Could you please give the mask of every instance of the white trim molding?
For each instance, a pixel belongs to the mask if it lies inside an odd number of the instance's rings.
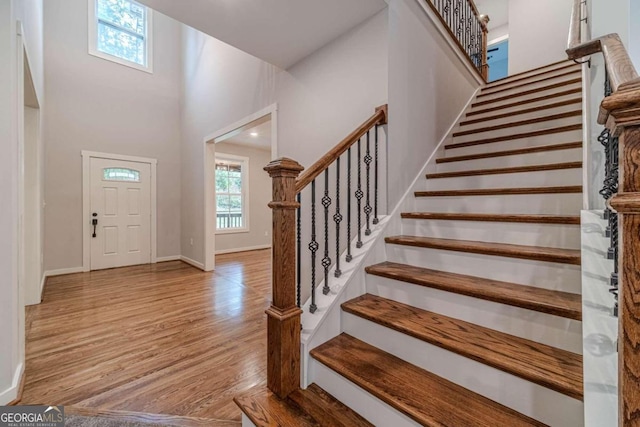
[[[0,393],[0,405],[5,405],[17,399],[20,391],[20,386],[24,372],[24,363],[20,363],[15,370],[11,386],[7,389],[1,392]]]
[[[166,262],[182,260],[180,255],[176,255],[174,256],[169,256],[161,257],[157,257],[156,262],[159,263]]]
[[[90,232],[90,223],[86,219],[90,217],[90,211],[91,189],[90,183],[91,167],[90,163],[91,158],[97,158],[133,162],[150,164],[151,172],[151,222],[150,226],[151,242],[151,263],[157,263],[157,159],[117,154],[97,152],[81,150],[83,179],[82,180],[83,191],[82,193],[83,217],[83,260],[82,271],[86,272],[90,271],[91,261],[91,254],[90,247],[91,243]]]
[[[180,260],[201,270],[206,271],[205,268],[204,264],[194,260],[185,256],[180,256]]]
[[[213,271],[215,267],[215,242],[216,230],[215,183],[215,143],[223,141],[227,135],[251,123],[264,118],[270,115],[272,133],[271,136],[271,158],[276,159],[278,154],[277,143],[278,115],[278,104],[275,103],[267,107],[217,131],[205,137],[203,141],[203,152],[205,176],[204,195],[205,204],[204,209],[204,224],[205,236],[204,271]]]
[[[269,249],[273,246],[270,244],[265,244],[267,245],[262,245],[247,247],[221,250],[215,251],[216,255],[235,253],[242,252],[253,251],[258,250]]]

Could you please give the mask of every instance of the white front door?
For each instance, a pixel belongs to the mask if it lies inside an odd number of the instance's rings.
[[[151,164],[99,158],[91,158],[91,177],[90,218],[85,220],[91,221],[91,270],[101,269],[151,263]]]

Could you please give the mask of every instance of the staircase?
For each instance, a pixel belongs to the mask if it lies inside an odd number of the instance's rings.
[[[291,425],[462,426],[583,426],[583,404],[580,263],[580,212],[582,205],[582,133],[581,68],[572,62],[561,62],[488,84],[483,87],[407,206],[412,208],[401,214],[402,234],[385,237],[387,261],[366,267],[366,293],[342,304],[341,334],[312,350],[310,372],[315,384],[282,401],[263,389],[235,400],[254,425]],[[312,408],[305,409],[303,395],[320,394]]]

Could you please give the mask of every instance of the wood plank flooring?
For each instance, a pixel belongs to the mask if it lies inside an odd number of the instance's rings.
[[[232,400],[234,396],[257,385],[266,384],[266,309],[271,298],[270,279],[270,249],[217,256],[216,272],[206,273],[179,261],[55,277],[48,279],[42,304],[28,308],[25,386],[21,404],[53,404],[113,411],[162,414],[239,423],[241,412]]]

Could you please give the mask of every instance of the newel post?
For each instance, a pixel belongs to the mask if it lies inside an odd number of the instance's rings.
[[[273,229],[272,234],[272,304],[266,311],[268,322],[267,384],[269,389],[281,398],[285,398],[293,391],[300,387],[300,318],[302,311],[296,304],[296,210],[299,205],[296,200],[296,179],[304,168],[293,159],[283,158],[272,161],[265,169],[272,179],[273,201],[268,205],[272,210]]]
[[[619,368],[619,425],[624,427],[635,426],[640,422],[640,83],[621,85],[615,93],[603,100],[602,107],[608,114],[607,126],[614,135],[619,135],[619,182],[618,193],[610,201],[611,207],[618,212],[619,226],[619,342],[618,346]]]
[[[482,30],[483,34],[482,41],[481,73],[483,78],[485,82],[488,80],[489,66],[487,61],[488,57],[488,28],[487,26],[490,20],[489,15],[480,15],[480,21],[482,25]]]

